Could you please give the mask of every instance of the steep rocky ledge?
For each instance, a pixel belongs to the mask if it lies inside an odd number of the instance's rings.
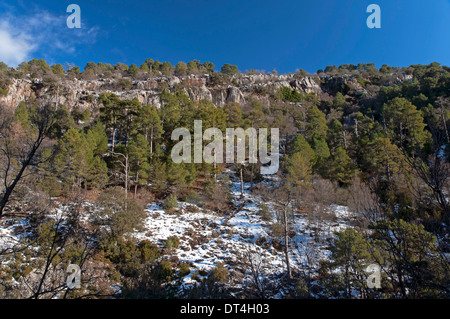
[[[129,86],[125,88],[120,87],[121,79],[100,79],[88,81],[75,79],[71,80],[65,79],[59,81],[57,86],[52,88],[48,85],[44,85],[42,79],[31,80],[27,79],[14,79],[9,87],[8,94],[0,97],[0,103],[4,103],[14,109],[20,102],[36,98],[43,98],[53,102],[57,97],[60,103],[65,105],[70,110],[75,107],[81,109],[92,108],[96,106],[96,98],[107,91],[117,94],[123,99],[131,99],[136,98],[143,104],[150,104],[159,108],[161,104],[160,96],[161,88],[166,87],[171,93],[182,88],[192,100],[197,101],[204,99],[209,99],[216,105],[221,107],[231,102],[244,103],[254,92],[268,92],[268,89],[277,89],[284,87],[295,89],[302,93],[311,93],[318,94],[325,93],[334,94],[342,85],[346,85],[349,90],[355,93],[365,93],[364,89],[352,75],[328,76],[323,77],[313,76],[300,77],[294,74],[256,74],[252,75],[240,74],[231,78],[230,84],[217,84],[210,75],[197,76],[193,75],[182,77],[173,76],[152,78],[145,80],[135,80],[127,79]]]

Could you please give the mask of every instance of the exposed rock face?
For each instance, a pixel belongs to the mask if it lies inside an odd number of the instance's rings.
[[[214,89],[210,89],[210,90],[212,94],[212,99],[211,99],[214,104],[220,107],[222,107],[229,103],[235,102],[236,103],[245,103],[245,98],[244,93],[238,88],[233,86],[229,86],[225,89],[224,88]]]
[[[336,76],[312,77],[314,76],[299,77],[294,74],[256,74],[252,75],[246,74],[240,74],[231,78],[231,83],[220,85],[213,84],[209,75],[191,75],[182,77],[172,76],[164,76],[143,80],[132,81],[127,88],[122,87],[119,79],[101,79],[88,81],[84,80],[63,80],[58,83],[58,87],[51,89],[40,80],[15,79],[9,88],[8,95],[0,97],[0,102],[14,108],[22,101],[27,101],[39,97],[55,102],[57,98],[59,103],[64,104],[70,110],[74,108],[84,109],[96,107],[96,100],[102,93],[109,92],[115,93],[122,99],[130,99],[137,98],[140,103],[153,105],[157,108],[161,107],[160,93],[163,87],[172,92],[182,89],[194,101],[205,99],[211,100],[216,106],[221,107],[231,102],[244,103],[257,91],[268,88],[277,90],[282,87],[286,87],[297,90],[302,93],[315,94],[329,93],[334,95],[338,91],[348,92],[353,95],[365,90],[351,74]],[[401,81],[409,79],[405,76]]]
[[[0,103],[2,102],[6,105],[14,108],[22,101],[31,99],[35,97],[35,92],[32,88],[32,82],[28,80],[13,80],[13,83],[9,87],[8,94],[5,96],[0,96]]]
[[[199,101],[203,99],[211,100],[217,106],[222,107],[230,102],[242,103],[245,99],[243,92],[237,87],[229,85],[224,87],[207,87],[207,76],[197,77],[199,76],[177,77],[174,76],[170,77],[163,77],[140,81],[135,81],[131,88],[123,90],[117,88],[117,84],[118,80],[108,79],[103,79],[88,81],[75,80],[71,81],[67,80],[61,81],[57,89],[50,90],[38,80],[33,81],[20,79],[15,79],[9,88],[8,95],[0,97],[0,102],[14,108],[22,101],[27,101],[37,98],[44,98],[51,102],[58,102],[66,105],[69,110],[76,107],[82,109],[95,107],[93,101],[103,93],[109,92],[117,94],[122,99],[130,99],[137,98],[141,104],[150,104],[159,108],[161,106],[160,93],[160,88],[164,82],[169,91],[174,92],[181,86],[189,97],[194,101]]]
[[[311,93],[318,94],[322,92],[321,88],[315,81],[312,77],[305,77],[301,79],[296,79],[294,80],[290,83],[292,87],[302,92],[310,94]]]

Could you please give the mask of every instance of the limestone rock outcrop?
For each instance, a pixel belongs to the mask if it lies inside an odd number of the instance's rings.
[[[74,108],[84,109],[97,107],[96,99],[102,94],[108,92],[115,93],[122,99],[130,99],[137,98],[140,103],[153,105],[157,108],[161,107],[160,94],[164,88],[171,92],[175,92],[181,89],[194,101],[205,99],[211,100],[217,107],[222,107],[231,102],[244,103],[256,92],[269,92],[284,87],[296,90],[304,94],[329,94],[334,95],[338,91],[342,91],[357,95],[365,92],[364,88],[351,73],[335,76],[301,76],[292,73],[279,75],[271,73],[265,74],[260,74],[239,74],[234,76],[225,83],[218,84],[213,82],[210,75],[166,76],[155,77],[142,80],[122,79],[100,79],[92,80],[64,79],[50,85],[46,84],[43,79],[14,79],[8,89],[8,94],[0,97],[0,102],[14,109],[22,101],[29,101],[39,97],[55,103],[57,98],[59,103],[65,105],[70,110]],[[400,81],[410,80],[406,75]],[[260,94],[259,98],[264,98],[266,94]]]

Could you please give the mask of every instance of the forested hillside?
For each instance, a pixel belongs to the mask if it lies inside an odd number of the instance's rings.
[[[225,64],[218,71],[212,62],[191,61],[174,65],[149,59],[140,65],[89,63],[83,68],[68,64],[49,65],[43,60],[31,60],[13,68],[0,64],[0,298],[449,298],[449,180],[450,68],[436,63],[399,68],[385,65],[378,69],[372,64],[328,66],[312,75],[303,70],[288,74],[258,70],[239,71],[237,65]],[[193,133],[195,120],[202,120],[204,130],[213,126],[225,133],[226,128],[278,128],[280,133],[280,167],[276,175],[260,174],[261,163],[187,163],[175,164],[171,157],[173,130],[183,127]],[[66,283],[68,264],[78,264],[82,270],[80,289],[68,289]],[[368,287],[368,265],[379,265],[381,274],[380,288]]]

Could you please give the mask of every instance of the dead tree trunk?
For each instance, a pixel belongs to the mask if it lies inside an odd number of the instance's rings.
[[[243,168],[241,165],[240,172],[240,176],[241,192],[241,196],[245,195],[244,194],[244,190],[243,175]]]
[[[283,212],[284,224],[284,238],[285,242],[284,249],[286,264],[288,279],[292,279],[292,272],[290,264],[289,255],[289,231],[288,212],[288,208],[289,204],[287,204],[284,208]]]

